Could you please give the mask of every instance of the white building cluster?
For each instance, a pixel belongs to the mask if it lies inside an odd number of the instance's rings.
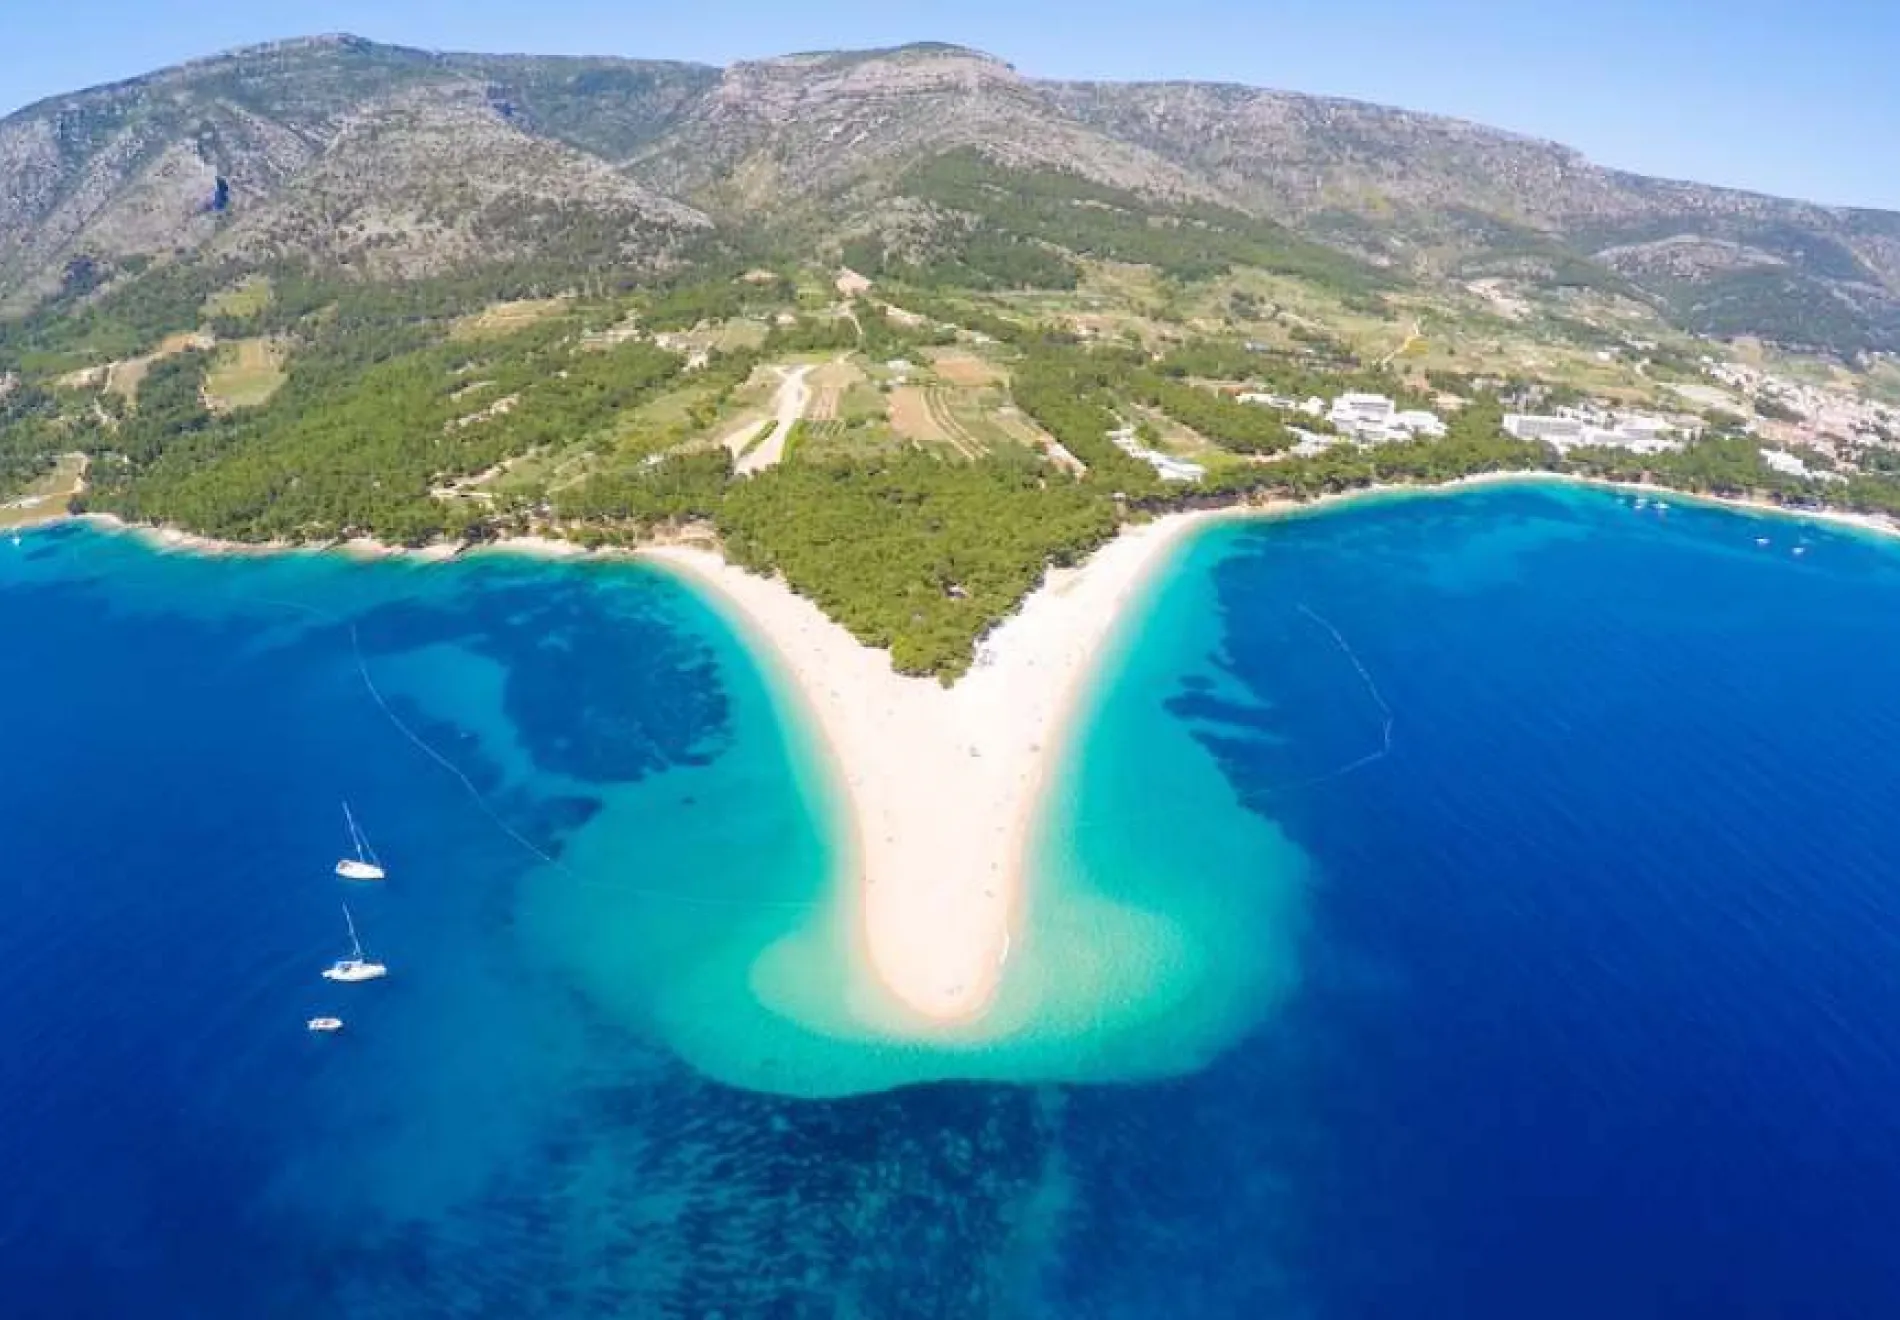
[[[1140,443],[1134,427],[1123,426],[1108,433],[1108,439],[1125,453],[1152,466],[1164,480],[1187,482],[1198,481],[1207,473],[1203,466],[1148,448]]]
[[[1829,438],[1875,440],[1881,433],[1900,434],[1900,409],[1875,400],[1781,376],[1747,364],[1704,359],[1704,368],[1712,378],[1754,402],[1770,401],[1801,416],[1801,422],[1766,425],[1758,422],[1756,430],[1819,445]]]
[[[1607,413],[1596,409],[1561,409],[1554,415],[1506,414],[1503,424],[1506,433],[1520,440],[1546,442],[1563,453],[1581,447],[1621,449],[1640,454],[1653,454],[1681,448],[1681,427],[1666,419],[1639,413]]]
[[[1310,397],[1303,401],[1291,397],[1269,393],[1249,392],[1238,395],[1238,401],[1242,403],[1273,408],[1280,411],[1299,412],[1315,419],[1324,415],[1328,407],[1327,401],[1317,396]]]
[[[1798,455],[1784,450],[1764,448],[1760,451],[1763,462],[1775,472],[1798,479],[1837,482],[1846,480],[1840,473],[1820,468],[1813,468]]]
[[[1387,396],[1377,394],[1347,393],[1335,399],[1326,417],[1338,431],[1362,443],[1373,444],[1422,438],[1436,439],[1445,437],[1447,427],[1436,414],[1423,410],[1400,410],[1395,402]]]
[[[1329,404],[1317,396],[1301,401],[1290,397],[1266,393],[1246,393],[1239,396],[1239,401],[1327,420],[1341,434],[1361,444],[1377,444],[1421,438],[1436,439],[1445,437],[1446,425],[1436,414],[1425,410],[1401,410],[1393,399],[1383,395],[1363,393],[1344,393]]]

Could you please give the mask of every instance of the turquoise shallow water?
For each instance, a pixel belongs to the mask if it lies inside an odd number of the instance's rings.
[[[1076,987],[1148,985],[1016,1041],[938,1053],[822,1030],[848,977],[812,980],[803,1022],[757,981],[760,950],[829,927],[834,826],[824,772],[782,699],[714,609],[670,579],[637,568],[489,560],[441,567],[185,559],[69,528],[0,547],[0,835],[6,842],[0,993],[15,1031],[0,1059],[0,1278],[7,1316],[624,1315],[1893,1315],[1900,1291],[1886,1230],[1900,1210],[1900,918],[1892,883],[1900,711],[1888,677],[1900,607],[1900,553],[1858,536],[1680,506],[1661,516],[1599,492],[1516,486],[1211,529],[1168,569],[1110,657],[1036,837],[1041,896],[1017,959]],[[345,995],[314,976],[343,943],[333,862],[347,795],[393,873],[350,901],[391,980]],[[798,1096],[954,1072],[1118,1079],[1112,1086],[958,1080],[820,1100]],[[351,1027],[335,1040],[305,1035],[303,1017],[340,1007]]]

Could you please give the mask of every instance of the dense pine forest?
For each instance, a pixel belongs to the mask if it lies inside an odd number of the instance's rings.
[[[187,269],[9,324],[0,345],[11,385],[0,405],[0,489],[23,489],[69,451],[89,457],[90,483],[71,507],[238,541],[322,543],[363,535],[399,545],[479,541],[534,531],[597,545],[634,545],[662,528],[704,524],[739,564],[783,577],[905,671],[951,678],[968,666],[976,641],[1032,589],[1046,568],[1082,559],[1127,520],[1210,502],[1321,495],[1384,482],[1437,482],[1484,471],[1545,470],[1807,501],[1823,493],[1767,469],[1753,441],[1719,432],[1681,452],[1640,458],[1616,451],[1556,453],[1503,435],[1499,400],[1479,391],[1454,416],[1446,439],[1290,456],[1295,436],[1282,416],[1205,386],[1210,377],[1294,392],[1380,388],[1409,404],[1423,397],[1400,375],[1201,338],[1156,353],[1125,343],[1096,343],[982,301],[995,284],[1043,277],[963,245],[954,265],[841,302],[801,289],[790,267],[706,276],[558,300],[553,311],[518,328],[471,334],[471,314],[503,295],[548,294],[555,281],[526,274],[386,287],[327,281],[296,268],[269,272],[267,299],[218,299],[234,272]],[[1078,473],[1020,445],[962,458],[899,442],[791,459],[751,476],[737,476],[733,452],[703,439],[768,362],[906,359],[974,340],[1005,373],[1007,402],[1082,465]],[[194,342],[149,360],[130,393],[62,386],[73,370],[152,346],[190,329],[210,343],[270,337],[289,362],[280,387],[257,407],[218,408],[208,387],[218,350]],[[1144,415],[1183,426],[1225,455],[1196,483],[1171,483],[1109,441],[1110,432]],[[1873,471],[1824,492],[1832,504],[1900,511],[1900,479]],[[686,332],[746,317],[765,328],[752,344],[701,345]],[[980,172],[957,162],[934,176],[943,189],[985,187]],[[659,425],[650,408],[666,397],[689,400],[684,412]]]
[[[254,269],[206,258],[103,275],[82,267],[33,314],[0,321],[0,497],[40,487],[64,455],[83,455],[89,468],[69,508],[241,542],[324,543],[364,536],[407,547],[540,533],[596,546],[633,546],[661,531],[704,527],[740,565],[782,577],[905,671],[951,679],[968,667],[977,642],[1054,566],[1079,561],[1129,520],[1211,503],[1310,497],[1388,482],[1438,482],[1485,471],[1540,470],[1900,512],[1900,472],[1871,460],[1826,488],[1770,470],[1754,441],[1727,425],[1675,454],[1553,450],[1504,435],[1502,395],[1525,382],[1366,364],[1339,340],[1298,318],[1275,346],[1181,322],[1156,346],[1138,335],[1078,334],[1072,312],[1087,262],[1151,271],[1162,297],[1183,303],[1238,269],[1297,280],[1366,315],[1383,315],[1388,278],[1259,220],[1192,202],[1162,208],[1079,176],[1005,173],[978,154],[944,155],[906,176],[910,194],[936,207],[932,224],[907,240],[861,235],[820,265],[723,235],[665,274],[586,266],[559,255],[447,277],[367,282],[294,261]],[[1459,398],[1445,439],[1292,454],[1299,436],[1287,415],[1235,399],[1240,386],[1302,397],[1371,389],[1412,408],[1449,389]],[[822,411],[797,423],[783,461],[741,475],[743,455],[769,431],[773,387],[791,369],[838,373]],[[1160,427],[1198,443],[1199,480],[1170,482],[1110,438],[1117,431],[1154,439]],[[1229,316],[1260,318],[1270,310],[1236,285]],[[944,356],[962,363],[965,385],[932,370]],[[841,267],[861,282],[831,287]]]

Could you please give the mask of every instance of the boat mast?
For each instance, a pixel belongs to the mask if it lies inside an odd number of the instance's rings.
[[[365,847],[363,838],[354,820],[353,815],[346,800],[342,804],[346,819],[346,824],[359,861],[364,860]]]
[[[346,902],[342,905],[352,942],[352,951],[354,959],[361,960],[363,956],[363,950],[351,915]]]
[[[351,839],[356,851],[358,862],[366,861],[381,866],[380,860],[369,846],[365,837],[356,823],[346,800],[343,806]]]

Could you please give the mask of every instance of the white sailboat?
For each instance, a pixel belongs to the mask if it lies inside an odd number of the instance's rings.
[[[342,859],[336,864],[335,873],[341,878],[358,881],[380,881],[385,879],[386,873],[355,821],[347,802],[343,802],[343,809],[356,857]]]
[[[343,908],[352,943],[351,957],[339,960],[321,973],[324,979],[342,983],[356,983],[384,978],[388,973],[387,965],[366,959],[348,907],[344,903]]]

